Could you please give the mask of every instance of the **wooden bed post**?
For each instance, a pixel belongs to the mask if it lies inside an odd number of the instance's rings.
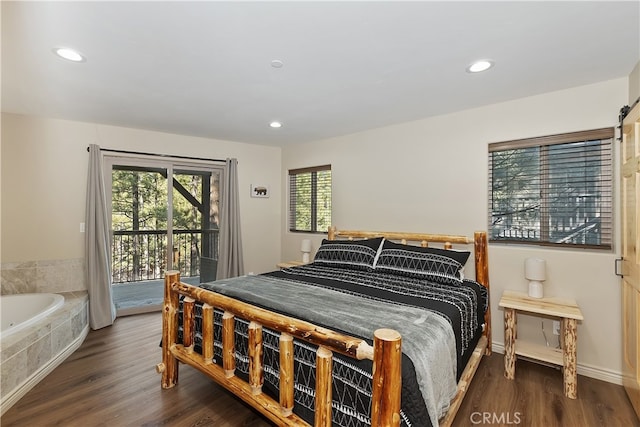
[[[229,378],[234,376],[236,366],[235,355],[235,317],[232,312],[224,311],[222,319],[222,346],[223,366],[226,378]]]
[[[314,423],[315,427],[330,427],[332,424],[332,379],[333,353],[325,347],[321,346],[317,348],[316,357],[316,387],[315,410],[315,416]]]
[[[397,331],[389,329],[378,329],[374,333],[373,382],[372,392],[371,423],[372,427],[400,426],[401,390],[402,377],[401,372],[401,336]]]
[[[180,273],[177,271],[167,271],[165,275],[164,300],[163,307],[164,314],[163,319],[162,348],[162,363],[158,364],[156,368],[158,372],[162,374],[162,389],[172,388],[178,381],[178,361],[173,355],[170,348],[175,345],[177,340],[178,326],[179,294],[172,291],[171,284],[180,281]]]
[[[249,382],[251,389],[253,395],[258,395],[262,393],[262,388],[264,380],[263,363],[263,345],[262,326],[254,321],[250,321],[248,329],[248,338],[249,370]]]
[[[483,231],[478,231],[474,233],[474,249],[475,259],[476,281],[480,283],[486,288],[488,293],[487,310],[485,314],[485,329],[484,334],[487,338],[487,346],[485,354],[489,356],[492,352],[492,340],[491,319],[490,288],[489,274],[488,253],[487,233]]]
[[[328,231],[328,240],[335,240],[335,233],[337,229],[335,226],[329,226]]]
[[[205,363],[209,364],[213,363],[214,349],[214,307],[205,303],[202,306],[202,353]]]
[[[280,377],[279,382],[280,387],[279,391],[280,395],[279,400],[282,410],[282,414],[286,417],[292,414],[294,405],[294,352],[293,337],[286,333],[281,333],[279,340]]]
[[[194,340],[194,331],[195,333],[194,324],[194,317],[195,299],[186,296],[183,300],[183,344],[185,348],[188,352],[193,352]]]

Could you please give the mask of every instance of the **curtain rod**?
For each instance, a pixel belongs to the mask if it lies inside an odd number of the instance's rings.
[[[169,158],[173,158],[193,160],[209,161],[226,163],[226,160],[220,159],[215,159],[195,157],[174,155],[150,153],[139,152],[135,151],[119,150],[103,148],[100,148],[100,151],[103,151],[116,153],[131,154],[149,156],[153,156]],[[90,152],[90,147],[87,147],[87,152]]]

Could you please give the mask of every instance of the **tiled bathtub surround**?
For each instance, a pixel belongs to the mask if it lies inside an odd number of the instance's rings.
[[[0,342],[1,346],[0,374],[2,379],[0,383],[1,413],[5,412],[21,397],[79,347],[89,331],[88,322],[88,296],[86,290],[76,292],[58,292],[66,298],[63,306],[46,318],[20,332],[10,336]]]
[[[85,275],[84,271],[85,267],[84,259],[67,259],[65,260],[48,260],[17,262],[5,262],[0,265],[0,294],[35,293],[59,293],[86,290]]]

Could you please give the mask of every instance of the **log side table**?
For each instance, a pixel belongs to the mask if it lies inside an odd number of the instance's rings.
[[[498,305],[504,309],[505,345],[504,361],[505,365],[505,376],[509,379],[515,379],[515,364],[517,355],[562,366],[563,370],[564,395],[569,398],[577,399],[577,358],[576,353],[577,331],[577,320],[584,320],[580,309],[574,300],[557,298],[530,298],[527,293],[505,290]],[[559,318],[561,322],[561,349],[552,348],[541,345],[523,342],[517,339],[517,312],[546,317]]]
[[[308,263],[301,261],[285,261],[277,264],[276,265],[277,268],[280,269],[293,267],[303,265]]]

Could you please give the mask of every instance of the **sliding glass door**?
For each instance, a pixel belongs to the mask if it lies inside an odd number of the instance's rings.
[[[224,167],[206,164],[178,162],[105,156],[107,195],[111,195],[111,225],[112,233],[111,248],[112,282],[114,286],[161,283],[166,270],[178,270],[185,281],[193,283],[215,280],[218,256],[218,241],[219,219],[218,215],[219,185]],[[118,295],[131,294],[133,299],[158,303],[157,285],[153,299],[144,293],[140,285],[137,290],[132,287],[119,288]],[[130,305],[136,302],[125,302],[120,305]]]

